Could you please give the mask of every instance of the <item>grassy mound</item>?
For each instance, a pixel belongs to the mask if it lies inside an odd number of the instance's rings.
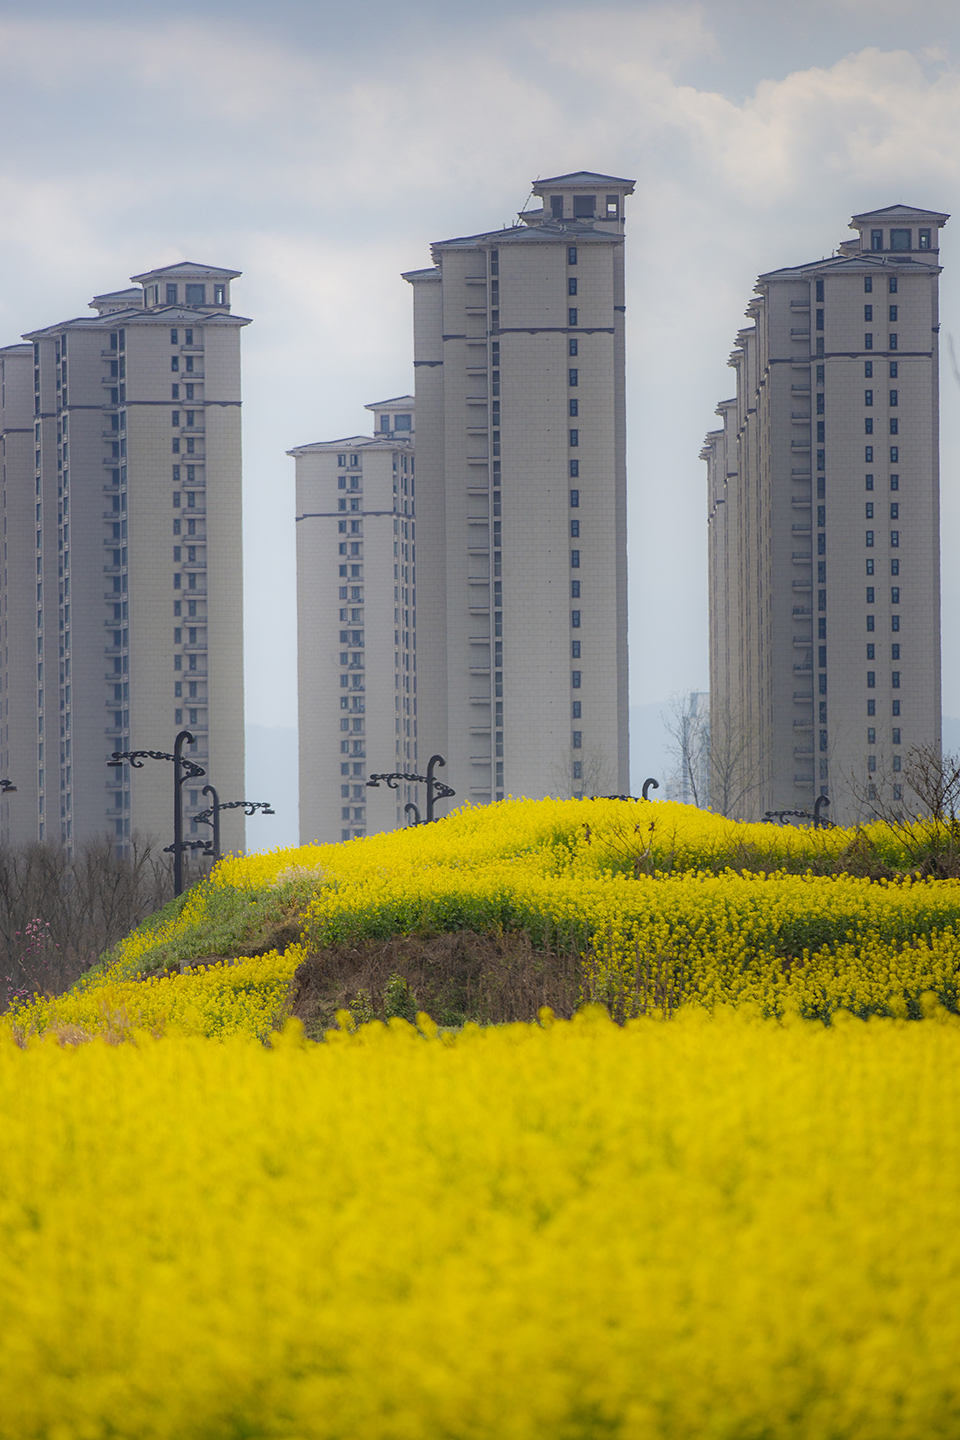
[[[227,1005],[233,981],[203,979],[213,969],[222,977],[242,959],[244,984],[286,989],[272,1019],[281,1021],[292,1003],[313,1033],[320,1033],[338,1008],[349,1008],[359,1020],[396,1014],[388,989],[404,984],[444,1024],[531,1019],[543,1002],[565,1015],[586,999],[600,1001],[619,1020],[651,1013],[669,1014],[682,1005],[751,1004],[774,1016],[792,1009],[827,1021],[841,1007],[859,1015],[920,1016],[926,991],[950,1011],[960,1008],[960,880],[939,877],[953,866],[954,839],[951,827],[927,825],[815,831],[736,823],[682,805],[644,802],[544,800],[464,809],[434,825],[333,846],[315,846],[222,861],[211,877],[123,940],[69,995],[16,1007],[9,1020],[22,1035],[63,1023],[101,1033],[159,1026],[155,984],[164,976],[177,1025],[204,1034],[230,1033],[231,1023],[209,999],[218,985]],[[257,1034],[264,1034],[264,1009],[255,1007]]]

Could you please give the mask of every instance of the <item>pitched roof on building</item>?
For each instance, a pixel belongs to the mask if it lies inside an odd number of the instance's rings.
[[[631,192],[635,184],[634,180],[602,174],[597,172],[581,171],[536,180],[531,184],[534,191],[545,186],[560,186],[579,185],[592,186],[602,183],[609,183],[621,186],[631,186]]]

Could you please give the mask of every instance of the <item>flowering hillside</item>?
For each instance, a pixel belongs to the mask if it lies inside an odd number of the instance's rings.
[[[393,836],[224,861],[207,882],[139,928],[72,992],[13,1007],[0,1026],[0,1440],[691,1440],[928,1440],[960,1434],[956,1276],[960,1269],[960,1044],[956,881],[927,874],[952,838],[927,831],[806,832],[737,825],[678,806],[606,802],[514,802]],[[430,1016],[357,1024],[377,997],[358,992],[319,1045],[287,1014],[304,968],[374,947],[407,958],[444,944],[448,956],[523,957],[541,973],[575,964],[582,1007],[571,1021],[543,1009],[527,1023],[440,1029]],[[411,1003],[409,984],[394,974],[386,990]]]
[[[70,995],[36,1000],[15,1011],[9,1020],[21,1035],[67,1024],[89,1033],[173,1029],[203,1035],[266,1034],[282,1015],[291,980],[305,955],[398,935],[428,936],[450,932],[528,936],[547,972],[558,956],[575,955],[580,998],[601,1001],[616,1018],[673,1011],[678,1005],[754,1004],[763,1014],[797,1013],[826,1020],[840,1007],[859,1015],[919,1016],[926,991],[951,1011],[958,1008],[960,881],[925,874],[952,844],[952,836],[923,827],[808,830],[739,824],[681,805],[634,802],[545,800],[463,810],[437,824],[339,845],[314,846],[222,861],[208,881],[135,932]],[[209,968],[187,976],[179,971],[199,959]]]

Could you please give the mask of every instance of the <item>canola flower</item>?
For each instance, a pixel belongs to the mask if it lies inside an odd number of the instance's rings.
[[[815,873],[866,840],[891,868],[906,869],[927,828],[816,831],[741,824],[678,804],[545,800],[463,809],[438,824],[337,845],[316,845],[223,861],[185,900],[137,930],[67,997],[35,999],[13,1007],[3,1023],[20,1035],[66,1026],[103,1034],[171,1026],[182,1033],[221,1037],[240,1032],[262,1037],[283,1017],[289,982],[304,949],[374,937],[465,929],[489,932],[524,929],[542,949],[574,949],[581,958],[584,999],[601,1001],[618,1020],[645,1014],[671,1014],[680,1005],[753,1004],[770,1016],[791,1010],[826,1021],[840,1008],[860,1015],[921,1016],[921,998],[928,990],[949,1010],[960,1009],[960,881],[903,879],[876,883],[852,875]],[[282,897],[301,915],[303,945],[248,962],[155,981],[137,980],[172,941],[185,948],[219,906],[248,914]],[[737,874],[731,867],[747,853],[764,870]],[[805,863],[812,873],[790,873]]]
[[[960,1021],[928,1003],[929,1021],[763,1022],[748,1010],[685,1008],[670,1026],[639,1019],[619,1028],[599,1014],[438,1037],[429,1020],[338,1031],[327,1045],[305,1045],[292,1024],[271,1048],[234,1036],[218,1044],[182,1035],[119,1046],[0,1043],[0,1431],[1,1440],[275,1440],[592,1440],[605,1435],[631,1440],[928,1440],[960,1434],[958,1279],[960,1259]]]

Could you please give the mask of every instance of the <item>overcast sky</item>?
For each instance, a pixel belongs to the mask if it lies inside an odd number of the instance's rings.
[[[537,176],[585,168],[637,178],[627,222],[631,648],[631,696],[636,705],[707,685],[705,487],[699,446],[734,378],[725,364],[757,273],[826,256],[846,236],[851,213],[899,201],[956,213],[943,238],[943,337],[960,334],[960,4],[943,0],[709,0],[702,4],[569,4],[514,0],[270,0],[60,0],[0,1],[0,275],[0,343],[82,311],[91,295],[120,287],[132,273],[185,258],[243,270],[233,289],[234,309],[255,321],[244,333],[247,720],[268,726],[296,724],[293,446],[369,429],[364,403],[412,390],[410,291],[399,272],[428,264],[430,241],[511,222]],[[960,395],[943,356],[944,711],[960,716],[958,601]]]

